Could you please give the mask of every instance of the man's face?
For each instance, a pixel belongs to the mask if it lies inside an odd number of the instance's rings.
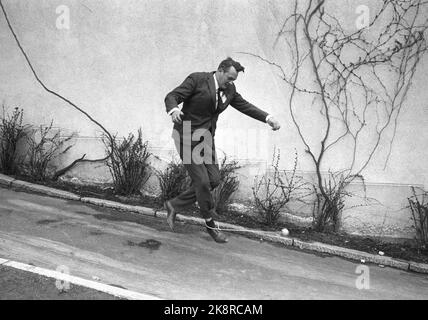
[[[219,88],[224,89],[226,89],[226,84],[231,83],[236,80],[238,76],[238,72],[236,70],[232,65],[227,71],[222,70],[218,70],[218,79]]]

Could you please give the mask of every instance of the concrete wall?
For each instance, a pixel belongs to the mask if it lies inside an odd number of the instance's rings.
[[[273,113],[283,123],[280,132],[273,132],[264,124],[251,119],[230,108],[219,119],[216,143],[218,148],[247,166],[240,171],[241,187],[235,198],[250,200],[254,175],[264,173],[270,162],[274,146],[282,150],[281,167],[288,170],[293,166],[295,148],[299,155],[298,170],[309,174],[313,169],[310,159],[306,155],[290,118],[288,107],[289,88],[278,78],[276,70],[258,60],[238,52],[252,52],[285,64],[290,59],[283,54],[284,44],[273,45],[276,34],[281,27],[283,20],[291,11],[291,1],[228,0],[184,0],[180,1],[152,0],[39,0],[3,0],[4,4],[18,36],[40,77],[49,88],[65,96],[93,116],[111,132],[123,136],[142,127],[145,138],[149,140],[153,152],[168,161],[175,152],[170,136],[172,127],[169,117],[165,113],[163,100],[166,93],[176,86],[192,71],[214,71],[220,61],[230,55],[246,66],[246,72],[239,75],[236,85],[245,98],[268,112]],[[427,106],[427,62],[426,57],[419,66],[397,129],[396,138],[388,165],[384,168],[386,145],[382,147],[364,173],[371,197],[377,198],[386,206],[360,207],[346,211],[345,229],[350,232],[378,234],[388,225],[390,235],[400,237],[414,237],[408,222],[410,212],[402,207],[410,190],[407,185],[428,186],[428,173],[426,159],[428,155]],[[101,130],[73,108],[45,91],[37,84],[6,25],[5,18],[0,16],[0,98],[7,107],[19,106],[25,109],[25,122],[37,124],[49,123],[51,119],[66,133],[77,132],[74,149],[59,161],[65,164],[86,153],[88,158],[104,157],[104,147],[100,140]],[[340,6],[328,1],[330,10],[342,20],[346,28],[354,28],[356,6],[363,4],[375,9],[372,1],[340,1]],[[71,174],[84,181],[107,182],[110,178],[107,168],[97,165],[79,165]],[[346,146],[335,150],[327,160],[326,170],[344,168],[347,153]],[[70,11],[70,29],[59,29],[56,24],[59,15],[55,10],[64,4]],[[316,138],[321,128],[310,114],[302,113],[304,121],[312,128],[312,133]],[[307,209],[301,209],[295,214],[310,215]],[[156,181],[152,180],[151,189],[155,188]],[[301,101],[303,112],[306,101]]]

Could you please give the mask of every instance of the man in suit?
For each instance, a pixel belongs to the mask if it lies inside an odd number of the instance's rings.
[[[280,126],[279,122],[272,116],[248,102],[237,92],[233,82],[237,79],[239,72],[244,71],[244,67],[238,62],[229,57],[221,62],[216,72],[198,72],[190,74],[182,84],[166,95],[165,102],[166,110],[174,123],[173,136],[177,150],[192,181],[190,188],[173,199],[166,201],[164,205],[167,211],[167,222],[173,230],[176,212],[183,209],[198,201],[201,215],[205,219],[207,231],[216,242],[223,243],[227,242],[227,238],[219,229],[213,220],[214,204],[211,192],[220,182],[219,168],[215,151],[214,139],[217,120],[220,114],[230,105],[239,111],[255,119],[269,124],[273,130],[278,130]],[[183,102],[182,110],[177,106]]]

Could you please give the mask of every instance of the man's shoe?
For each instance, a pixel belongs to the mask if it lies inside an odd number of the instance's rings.
[[[219,243],[224,243],[228,242],[228,240],[226,236],[216,227],[217,228],[212,228],[208,226],[207,227],[207,231],[214,240]]]
[[[176,216],[176,212],[171,203],[169,202],[171,201],[165,201],[164,206],[164,207],[167,211],[167,219],[166,217],[167,222],[172,230],[174,230],[174,225]]]

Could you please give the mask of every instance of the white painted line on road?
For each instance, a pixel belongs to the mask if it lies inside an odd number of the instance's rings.
[[[9,260],[4,259],[0,258],[0,265],[1,265],[9,261]]]
[[[160,298],[150,295],[144,294],[137,292],[124,289],[109,285],[104,284],[97,282],[88,280],[78,277],[59,272],[26,264],[14,261],[0,259],[0,262],[4,260],[3,265],[17,269],[30,272],[51,278],[58,279],[56,280],[66,281],[72,284],[92,289],[122,298],[132,300],[160,300]]]

